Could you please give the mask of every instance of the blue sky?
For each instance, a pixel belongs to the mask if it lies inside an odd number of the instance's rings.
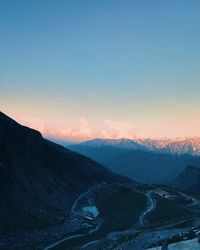
[[[104,128],[107,134],[111,133],[114,137],[126,135],[126,127],[133,135],[137,134],[143,136],[178,136],[195,135],[200,136],[200,72],[200,2],[192,0],[170,0],[166,1],[158,0],[124,0],[90,1],[86,0],[60,1],[45,0],[7,1],[2,0],[0,4],[0,88],[0,105],[2,110],[15,118],[32,126],[39,124],[37,128],[46,133],[54,133],[59,136],[59,131],[68,130],[62,135],[67,138],[75,127],[76,132],[72,137],[81,137],[81,133],[88,129],[88,133],[82,137],[102,135],[100,131]],[[112,124],[108,129],[107,120]]]

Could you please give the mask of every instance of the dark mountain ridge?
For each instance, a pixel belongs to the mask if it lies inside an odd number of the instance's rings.
[[[122,182],[131,181],[124,177],[116,175],[89,158],[73,152],[63,147],[43,138],[41,134],[37,131],[21,125],[16,122],[1,112],[0,113],[0,219],[1,223],[0,230],[12,230],[43,227],[44,226],[62,223],[67,218],[69,210],[75,199],[80,193],[85,191],[91,186],[104,182]]]

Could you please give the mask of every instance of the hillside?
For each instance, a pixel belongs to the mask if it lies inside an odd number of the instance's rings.
[[[125,140],[121,141],[117,140],[106,140],[106,141],[98,139],[98,140],[89,141],[82,143],[70,146],[69,149],[73,150],[87,156],[109,168],[111,170],[121,174],[125,175],[134,179],[138,181],[149,183],[163,183],[167,182],[172,179],[183,169],[189,164],[192,164],[196,166],[200,166],[200,157],[186,154],[176,155],[178,154],[165,153],[158,151],[150,151],[136,143],[132,148],[132,144],[129,140],[127,145]]]
[[[193,192],[199,194],[200,190],[200,169],[192,166],[188,166],[175,178],[174,179],[171,183],[171,185],[175,188],[186,191]]]
[[[50,141],[44,139],[38,131],[22,126],[4,114],[0,113],[0,204],[0,231],[38,228],[61,223],[67,219],[69,210],[78,195],[88,189],[88,187],[96,185],[103,182],[119,182],[128,180],[116,175],[92,160],[86,157],[66,149]]]

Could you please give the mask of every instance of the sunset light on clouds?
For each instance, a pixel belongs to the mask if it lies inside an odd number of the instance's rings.
[[[112,249],[166,249],[172,245],[195,239],[200,250],[200,148],[200,0],[28,0],[0,0],[0,194],[0,249],[25,250],[39,249],[43,250]]]
[[[22,1],[8,5],[6,1],[1,2],[0,18],[1,24],[0,104],[1,110],[14,118],[19,122],[39,130],[46,136],[67,140],[81,141],[98,137],[104,138],[169,137],[200,136],[200,48],[199,15],[200,3],[195,0],[193,5],[186,1],[130,1],[86,1],[63,1],[46,3],[39,1],[32,2]]]
[[[164,117],[160,116],[155,125],[155,120],[141,120],[140,123],[123,121],[109,120],[105,120],[99,121],[95,123],[93,119],[87,119],[83,117],[71,119],[71,123],[66,114],[65,119],[62,119],[62,122],[51,119],[46,118],[46,119],[40,117],[21,114],[17,115],[17,114],[6,112],[11,115],[19,122],[25,125],[33,128],[40,131],[44,136],[51,138],[56,138],[61,140],[78,141],[82,141],[95,138],[106,138],[113,139],[128,138],[132,139],[137,138],[148,138],[165,137],[174,138],[179,137],[198,136],[200,124],[200,118],[193,115],[181,116],[177,119],[173,116],[169,122],[168,117]],[[149,127],[146,127],[148,123]]]

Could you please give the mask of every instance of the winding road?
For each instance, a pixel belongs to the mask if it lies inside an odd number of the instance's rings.
[[[142,227],[146,225],[147,224],[147,220],[145,219],[146,215],[150,213],[155,209],[156,205],[156,200],[152,198],[152,191],[148,191],[147,193],[142,193],[146,196],[147,200],[147,206],[145,210],[140,216],[139,219],[139,223]],[[62,239],[51,244],[45,248],[43,249],[45,250],[49,250],[53,248],[61,243],[71,239],[82,237],[87,236],[85,235],[91,234],[98,230],[101,224],[100,221],[96,226],[96,227],[91,230],[86,234],[78,234],[66,237]],[[95,187],[91,187],[93,188],[90,188],[85,192],[80,195],[75,201],[70,211],[76,215],[81,216],[83,216],[77,212],[75,208],[76,208],[78,201],[84,197],[86,195],[91,192],[91,190]],[[92,241],[82,246],[82,248],[86,247],[98,242],[99,241]]]
[[[178,193],[182,196],[186,198],[187,199],[191,199],[192,201],[192,203],[187,205],[189,207],[193,207],[199,205],[200,205],[199,199],[198,201],[195,197],[191,196],[188,195],[184,193],[179,191]]]
[[[64,242],[71,239],[82,237],[93,233],[98,230],[101,224],[101,222],[99,222],[96,226],[96,227],[92,229],[86,234],[78,234],[66,237],[53,243],[52,243],[48,246],[43,249],[43,250],[47,250],[51,249],[56,246],[63,242]],[[87,191],[79,195],[79,196],[75,201],[71,209],[71,212],[75,214],[76,215],[83,217],[82,215],[75,211],[75,209],[79,200],[81,199],[86,195],[91,192],[92,189],[96,188],[96,186],[89,188]]]
[[[65,241],[67,241],[67,240],[76,238],[84,236],[84,234],[76,234],[78,235],[69,236],[58,241],[53,243],[47,247],[45,248],[44,249],[44,250],[48,250],[51,249],[56,246]]]
[[[153,211],[156,207],[156,200],[151,197],[152,193],[152,191],[148,191],[150,192],[145,193],[145,195],[147,199],[147,207],[144,212],[140,215],[139,219],[139,223],[141,226],[145,226],[146,223],[145,216]]]
[[[75,209],[79,200],[83,198],[83,197],[91,192],[91,190],[95,188],[97,186],[89,188],[86,192],[85,192],[79,195],[79,196],[75,201],[71,209],[71,212],[75,214],[76,215],[81,215],[79,213],[75,211]]]

